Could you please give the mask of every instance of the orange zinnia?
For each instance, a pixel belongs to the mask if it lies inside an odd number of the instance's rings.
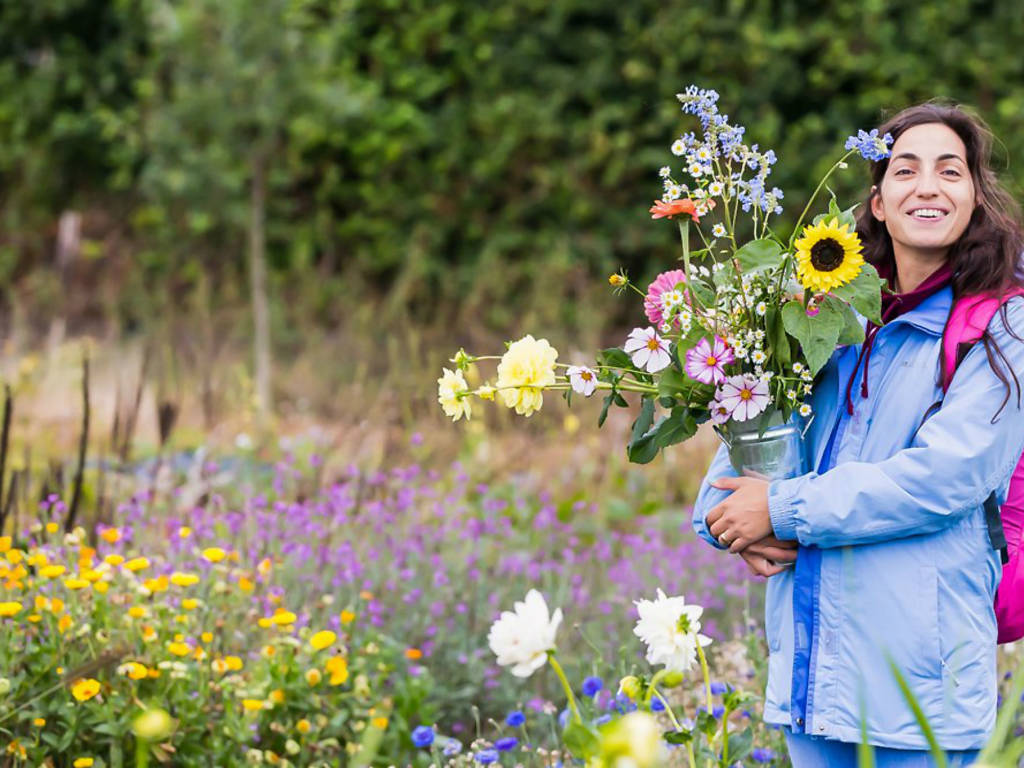
[[[654,205],[649,209],[653,219],[664,218],[672,219],[675,215],[686,214],[690,215],[693,221],[699,222],[699,218],[696,212],[696,206],[693,200],[689,198],[681,198],[670,202],[661,200],[654,201]],[[709,207],[713,207],[714,201],[708,200]]]

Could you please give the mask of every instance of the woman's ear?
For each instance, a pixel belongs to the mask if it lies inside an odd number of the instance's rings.
[[[885,221],[884,209],[880,193],[877,185],[872,185],[870,193],[870,210],[877,221]]]

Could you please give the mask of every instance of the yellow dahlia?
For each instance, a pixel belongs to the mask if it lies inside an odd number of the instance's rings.
[[[851,231],[848,224],[840,225],[836,217],[804,228],[802,237],[795,242],[798,280],[806,289],[821,293],[827,293],[853,280],[859,273],[864,263],[861,243],[855,231]]]
[[[555,365],[558,353],[546,339],[535,340],[532,335],[528,335],[511,344],[499,363],[497,370],[497,386],[501,397],[507,407],[512,408],[521,415],[528,416],[541,408],[543,403],[542,388],[555,384]]]
[[[438,379],[438,401],[445,413],[455,422],[464,415],[468,421],[471,416],[471,409],[470,400],[462,393],[469,393],[469,388],[461,370],[452,371],[444,368],[442,377]]]

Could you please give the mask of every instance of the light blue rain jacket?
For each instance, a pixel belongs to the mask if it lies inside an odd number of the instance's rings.
[[[879,330],[870,357],[868,399],[860,396],[861,369],[852,390],[853,416],[846,414],[845,391],[861,347],[839,348],[827,364],[811,398],[815,416],[806,435],[812,473],[770,483],[770,516],[777,537],[800,542],[797,565],[767,581],[766,632],[770,653],[765,720],[814,735],[859,743],[862,716],[870,743],[891,748],[927,749],[927,744],[888,666],[888,657],[902,670],[944,750],[981,748],[993,729],[996,710],[996,623],[992,604],[1001,573],[999,553],[992,550],[982,504],[994,489],[1001,504],[1013,470],[1024,449],[1024,417],[1011,376],[1011,397],[994,424],[990,421],[1004,399],[1004,387],[989,366],[984,346],[976,343],[961,364],[941,408],[918,428],[930,405],[939,400],[938,365],[942,333],[953,295],[947,287]],[[734,474],[723,446],[715,456],[695,503],[693,524],[698,534],[720,549],[705,526],[705,515],[730,492],[709,487],[708,480]],[[998,312],[988,328],[1024,386],[1024,343],[1008,334]],[[1017,298],[1007,305],[1012,331],[1024,338],[1024,300]]]

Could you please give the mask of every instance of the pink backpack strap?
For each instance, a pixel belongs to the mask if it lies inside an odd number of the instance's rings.
[[[981,338],[993,317],[1003,303],[1016,296],[1024,295],[1024,288],[1015,288],[998,295],[989,293],[963,297],[954,302],[943,336],[942,345],[942,389],[944,393],[949,389],[958,362],[958,351],[961,344],[977,342]]]

